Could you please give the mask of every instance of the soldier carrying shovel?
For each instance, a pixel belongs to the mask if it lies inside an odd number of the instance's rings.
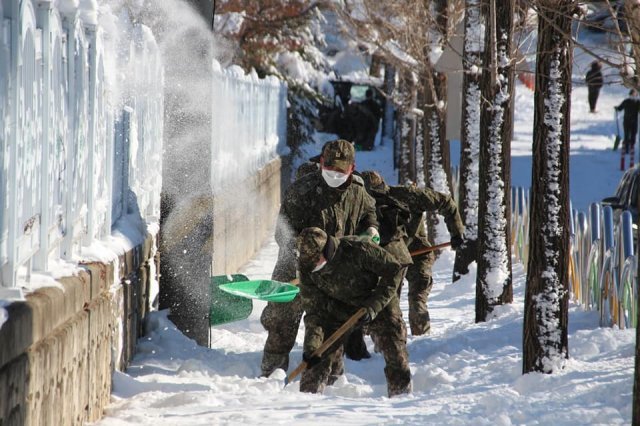
[[[366,313],[361,320],[360,325],[366,324],[371,332],[376,334],[378,343],[385,360],[385,372],[389,397],[411,392],[411,380],[406,345],[407,335],[398,300],[397,291],[401,278],[401,266],[392,255],[375,244],[354,236],[339,238],[329,236],[319,228],[311,227],[303,230],[297,239],[301,277],[300,295],[304,311],[305,333],[303,358],[308,368],[303,371],[300,386],[302,392],[318,393],[322,391],[329,381],[334,364],[342,364],[342,345],[349,332],[320,356],[313,355],[327,337],[333,334],[338,328],[361,308],[366,308]]]

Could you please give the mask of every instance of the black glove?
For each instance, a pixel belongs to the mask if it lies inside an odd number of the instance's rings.
[[[303,352],[303,357],[302,355],[303,361],[307,363],[307,368],[312,368],[321,362],[322,359],[321,356],[313,356],[309,354]]]
[[[372,321],[375,316],[375,314],[373,314],[371,309],[367,308],[367,312],[359,318],[358,322],[356,323],[356,327],[362,327],[367,325]]]
[[[458,250],[465,242],[464,238],[463,237],[459,235],[456,235],[451,237],[451,248],[454,250]]]

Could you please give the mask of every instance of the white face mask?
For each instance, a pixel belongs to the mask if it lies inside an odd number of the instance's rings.
[[[322,170],[322,175],[325,181],[330,187],[335,188],[339,187],[346,182],[350,175],[341,172],[323,169]]]
[[[320,270],[326,265],[327,261],[325,259],[323,262],[319,264],[314,268],[312,272],[316,272]]]

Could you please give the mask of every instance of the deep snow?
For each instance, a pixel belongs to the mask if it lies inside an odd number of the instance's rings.
[[[569,328],[570,358],[562,371],[554,375],[534,374],[522,375],[522,335],[525,274],[521,265],[514,264],[514,303],[501,307],[489,322],[474,325],[475,271],[455,284],[450,284],[454,253],[446,250],[434,266],[435,284],[429,300],[433,331],[429,336],[409,337],[408,344],[413,381],[413,394],[387,399],[382,357],[377,353],[369,360],[357,362],[346,360],[347,374],[321,395],[302,394],[298,390],[298,381],[283,387],[284,371],[278,370],[268,379],[258,378],[261,353],[266,335],[258,320],[264,303],[254,301],[254,310],[249,319],[213,328],[211,349],[200,347],[177,331],[164,312],[152,312],[147,327],[147,335],[140,340],[137,354],[127,372],[115,372],[112,400],[100,425],[312,424],[371,424],[528,425],[629,424],[631,419],[635,340],[635,331],[598,327],[598,313],[586,311],[575,303],[571,304]],[[606,86],[599,102],[597,115],[587,113],[586,88],[576,85],[572,99],[571,194],[574,208],[585,210],[589,204],[613,193],[619,177],[619,153],[610,150],[614,131],[613,108],[624,96],[626,89]],[[513,184],[528,187],[530,181],[533,96],[523,85],[517,85],[515,133],[513,145]],[[358,169],[378,168],[390,182],[394,179],[390,144],[370,152],[358,152],[357,161]],[[278,248],[271,238],[255,258],[240,271],[252,278],[269,278]],[[291,356],[291,370],[301,361],[302,328]],[[309,155],[315,154],[328,135],[320,135],[316,145],[308,148]],[[401,304],[406,318],[408,309],[405,292]]]

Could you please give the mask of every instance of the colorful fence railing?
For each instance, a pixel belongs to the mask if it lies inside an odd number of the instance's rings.
[[[110,70],[127,76],[117,99],[108,83],[114,79],[105,68],[104,33],[97,23],[80,19],[83,10],[58,11],[51,1],[3,0],[0,4],[0,138],[2,156],[0,162],[0,261],[1,271],[0,298],[20,282],[29,280],[32,270],[47,271],[50,258],[74,259],[92,240],[108,237],[114,223],[132,210],[132,199],[137,202],[136,210],[146,219],[159,216],[163,110],[163,69],[156,43],[145,27],[133,24],[128,54],[121,54],[117,60],[117,70]]]
[[[569,275],[571,294],[573,299],[589,310],[599,310],[601,326],[612,326],[616,325],[620,328],[636,327],[636,310],[638,305],[637,258],[634,252],[635,243],[632,217],[628,211],[622,212],[617,220],[611,207],[607,206],[603,208],[595,202],[590,206],[588,214],[572,210],[571,223],[571,259],[569,267]],[[528,192],[525,188],[512,188],[512,216],[511,220],[514,256],[526,269],[528,258],[529,218]]]

